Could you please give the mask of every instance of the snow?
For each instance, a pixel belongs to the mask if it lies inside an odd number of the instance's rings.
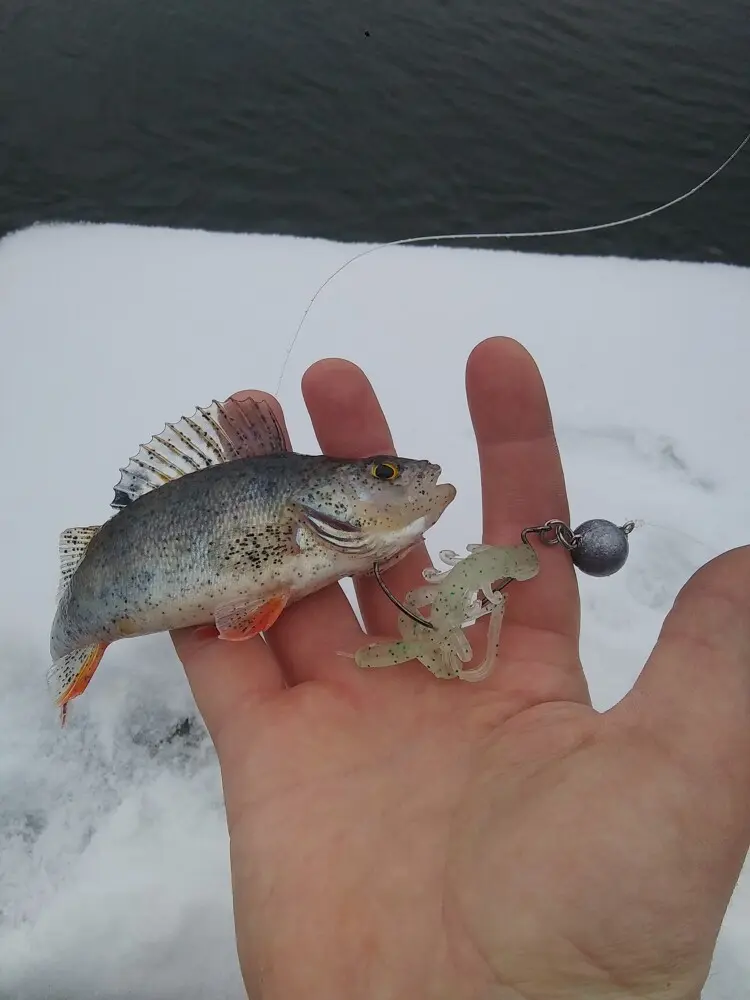
[[[241,388],[275,389],[286,349],[310,297],[327,275],[362,247],[299,239],[98,226],[60,226],[29,229],[0,241],[0,322],[6,347],[0,377],[3,454],[0,701],[0,995],[23,1000],[137,996],[143,1000],[244,998],[234,946],[227,845],[218,769],[167,636],[114,645],[67,729],[61,733],[45,687],[49,631],[57,582],[57,536],[64,527],[98,523],[107,516],[119,465],[167,421]],[[489,334],[511,334],[532,350],[545,376],[562,449],[575,523],[594,516],[646,522],[631,538],[631,559],[621,574],[606,581],[581,580],[584,605],[582,651],[596,706],[608,707],[627,691],[649,652],[676,590],[703,561],[747,539],[750,337],[750,274],[729,266],[560,257],[451,248],[387,248],[350,265],[324,290],[308,315],[280,391],[296,449],[318,451],[299,391],[299,375],[316,358],[343,354],[367,370],[389,414],[400,452],[438,460],[460,495],[429,537],[432,552],[478,540],[479,484],[462,380],[466,355]],[[738,887],[723,929],[704,1000],[750,999],[750,875]]]

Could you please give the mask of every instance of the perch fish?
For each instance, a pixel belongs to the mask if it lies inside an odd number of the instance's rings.
[[[529,543],[516,546],[469,545],[466,558],[446,550],[440,553],[442,561],[453,568],[444,572],[429,567],[422,573],[429,584],[405,595],[404,606],[416,615],[426,607],[430,628],[401,612],[397,622],[402,639],[364,646],[353,655],[357,665],[363,668],[386,667],[417,659],[437,677],[443,679],[457,678],[475,682],[486,679],[494,668],[507,595],[492,588],[497,581],[532,579],[539,571],[538,557]],[[473,651],[462,629],[486,614],[491,614],[484,660],[474,668],[465,668],[461,665],[471,660]],[[479,599],[480,593],[487,603]]]
[[[380,455],[354,461],[289,452],[282,430],[268,403],[232,397],[165,426],[122,469],[112,505],[117,512],[101,526],[69,528],[60,537],[61,578],[50,644],[53,665],[47,675],[51,693],[65,716],[66,703],[83,693],[109,644],[119,639],[214,622],[221,639],[241,641],[268,630],[290,603],[343,578],[371,572],[373,564],[397,561],[439,518],[457,494],[453,485],[438,483],[442,468],[427,461]]]

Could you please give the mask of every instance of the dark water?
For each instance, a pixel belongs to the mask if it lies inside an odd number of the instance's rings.
[[[437,232],[553,228],[595,223],[643,211],[688,189],[719,164],[750,128],[750,0],[379,0],[0,0],[0,233],[41,220],[107,221],[380,241]],[[750,263],[750,147],[712,185],[667,213],[617,231],[514,243],[514,248]]]

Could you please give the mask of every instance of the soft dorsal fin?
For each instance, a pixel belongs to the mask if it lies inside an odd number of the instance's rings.
[[[89,544],[100,529],[100,526],[90,526],[86,527],[75,527],[67,529],[61,533],[59,541],[60,579],[58,590],[58,599],[83,559]]]
[[[191,417],[183,417],[175,424],[167,423],[162,431],[140,446],[139,450],[120,471],[122,475],[115,488],[115,498],[110,506],[118,509],[165,483],[195,471],[231,460],[279,453],[287,450],[284,433],[268,402],[244,398],[231,397],[225,403],[215,401],[207,408],[199,407]]]

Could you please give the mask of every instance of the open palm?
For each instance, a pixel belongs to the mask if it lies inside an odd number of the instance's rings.
[[[340,587],[331,587],[289,608],[265,638],[230,644],[191,630],[175,634],[175,644],[218,752],[227,807],[238,948],[246,986],[252,1000],[543,1000],[550,998],[699,998],[721,923],[750,841],[750,549],[735,549],[700,571],[680,596],[651,658],[630,695],[606,714],[593,710],[578,656],[578,599],[574,571],[564,550],[540,550],[541,574],[510,590],[498,666],[489,680],[477,685],[435,679],[420,663],[366,672],[338,654],[368,642]],[[532,358],[514,341],[498,338],[479,344],[468,361],[467,390],[482,472],[485,543],[516,544],[522,527],[568,515],[563,478],[544,388]],[[309,369],[302,387],[321,447],[329,455],[353,457],[394,451],[385,420],[364,373],[344,361],[324,361]],[[369,636],[396,636],[396,613],[371,579],[358,582],[358,598]],[[385,575],[398,595],[419,584],[428,556],[421,546]]]

